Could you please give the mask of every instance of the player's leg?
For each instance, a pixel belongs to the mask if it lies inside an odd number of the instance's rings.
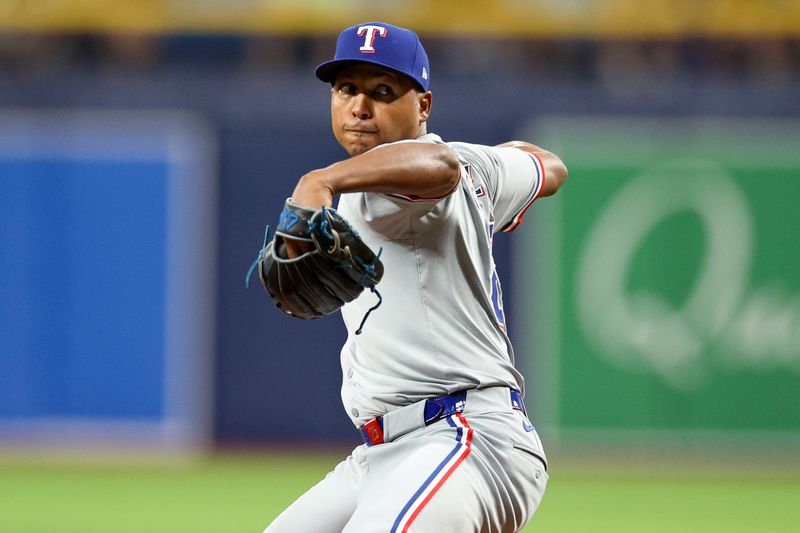
[[[466,406],[463,414],[471,423],[474,430],[473,447],[485,465],[484,472],[488,484],[495,486],[494,508],[491,514],[493,518],[491,530],[512,532],[522,529],[531,519],[541,503],[548,480],[545,453],[537,433],[530,421],[522,411],[512,408],[509,397],[503,388],[484,390],[467,396]]]
[[[432,532],[440,533],[451,532],[465,533],[479,530],[485,519],[485,509],[481,501],[485,497],[491,499],[491,494],[484,490],[480,462],[471,457],[474,452],[471,444],[472,432],[466,419],[457,415],[416,431],[394,442],[371,447],[366,453],[369,471],[363,483],[358,506],[342,533]]]
[[[542,499],[548,479],[543,451],[537,435],[526,417],[519,411],[512,409],[507,388],[467,400],[467,408],[463,414],[455,415],[409,434],[396,441],[369,448],[365,454],[369,468],[361,489],[358,506],[343,533],[398,532],[466,533],[488,531],[511,532],[519,530],[530,520]]]
[[[306,492],[286,509],[265,529],[264,533],[293,533],[304,532],[327,533],[340,533],[355,509],[359,481],[365,472],[363,455],[359,447],[350,456],[342,462],[320,482]]]
[[[510,499],[515,507],[515,519],[518,529],[522,528],[532,519],[542,500],[549,477],[547,471],[542,446],[537,433],[526,416],[518,411],[507,414],[517,422],[510,424],[511,428],[500,434],[507,438],[511,436],[511,446],[504,448],[505,453],[498,458],[503,462],[501,468],[507,479],[506,483],[511,492]],[[476,424],[480,426],[482,421],[476,419]],[[490,423],[495,424],[499,420],[493,419]]]
[[[507,533],[519,531],[532,517],[542,499],[548,478],[540,451],[540,446],[521,437],[514,429],[519,426],[522,433],[529,435],[522,427],[518,411],[497,412],[467,413],[453,418],[471,429],[472,436],[470,453],[431,499],[418,508],[416,517],[407,512],[399,524],[411,522],[408,530],[417,533],[462,533],[491,531]]]

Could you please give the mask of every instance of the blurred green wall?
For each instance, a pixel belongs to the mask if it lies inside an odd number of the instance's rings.
[[[537,120],[530,132],[566,159],[572,178],[556,198],[544,201],[534,210],[538,231],[526,238],[528,265],[536,265],[527,288],[537,319],[525,343],[539,361],[541,421],[567,440],[681,443],[766,443],[785,445],[800,441],[800,237],[800,121],[696,117],[685,118],[643,117],[561,117]]]

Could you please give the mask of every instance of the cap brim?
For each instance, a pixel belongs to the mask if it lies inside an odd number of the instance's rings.
[[[317,66],[315,70],[315,74],[317,78],[324,82],[333,82],[335,79],[339,71],[351,64],[362,62],[366,62],[370,63],[370,61],[360,61],[339,59],[341,60],[329,60]]]
[[[381,62],[364,59],[352,60],[354,59],[334,59],[322,63],[315,68],[315,75],[320,81],[333,83],[341,70],[350,65],[361,63],[366,63],[380,66],[409,78],[416,85],[425,92],[425,88],[415,79],[409,74]]]

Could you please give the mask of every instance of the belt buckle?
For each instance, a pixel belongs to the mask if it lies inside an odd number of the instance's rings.
[[[463,411],[465,406],[467,391],[463,390],[452,394],[440,396],[426,401],[424,412],[425,424],[426,426],[446,417]]]

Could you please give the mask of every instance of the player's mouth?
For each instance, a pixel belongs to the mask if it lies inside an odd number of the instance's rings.
[[[345,126],[344,130],[348,133],[359,135],[369,135],[378,133],[378,130],[375,128],[355,127],[351,127]]]

